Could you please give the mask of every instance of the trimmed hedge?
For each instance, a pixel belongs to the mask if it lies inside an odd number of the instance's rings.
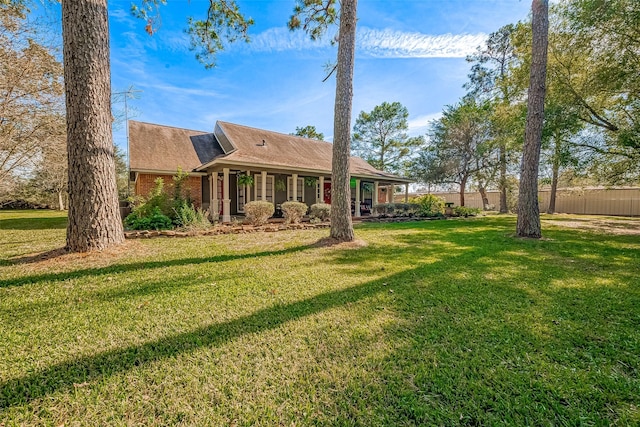
[[[286,223],[299,223],[304,215],[305,215],[308,209],[307,204],[295,201],[290,201],[282,203],[281,207],[284,217]]]
[[[275,209],[273,203],[265,201],[253,201],[247,203],[244,207],[247,220],[253,225],[257,226],[267,223],[268,219],[274,215]]]

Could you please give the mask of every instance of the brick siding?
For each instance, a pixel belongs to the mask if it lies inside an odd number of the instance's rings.
[[[140,196],[147,197],[150,192],[155,185],[155,180],[158,178],[162,178],[164,182],[164,188],[167,193],[172,194],[174,184],[172,175],[143,174],[139,174],[135,186],[135,194]],[[193,202],[195,207],[197,208],[202,206],[202,190],[201,186],[202,178],[199,176],[189,176],[186,181],[185,189],[188,193]]]

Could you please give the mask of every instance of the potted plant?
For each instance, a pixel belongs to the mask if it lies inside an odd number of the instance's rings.
[[[285,180],[279,179],[275,181],[275,187],[276,191],[286,191],[286,185],[284,181]]]
[[[237,180],[238,184],[242,185],[251,186],[254,184],[254,177],[250,175],[242,174],[238,176]]]
[[[318,180],[318,178],[316,177],[305,177],[304,180],[306,186],[309,187],[314,187],[316,184]]]

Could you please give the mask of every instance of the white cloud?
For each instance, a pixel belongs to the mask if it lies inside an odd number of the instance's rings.
[[[443,113],[439,112],[419,116],[412,119],[408,120],[408,126],[409,128],[408,133],[412,136],[424,135],[427,131],[431,122],[437,120],[441,117]]]
[[[486,34],[454,34],[432,35],[414,32],[404,32],[387,29],[379,30],[363,27],[358,29],[357,40],[357,54],[383,58],[463,58],[475,52],[476,48],[484,43],[486,39]],[[278,52],[290,50],[308,50],[331,47],[331,42],[332,35],[327,35],[320,40],[311,41],[307,35],[301,31],[290,32],[287,28],[280,27],[267,30],[253,37],[250,44],[246,45],[246,49],[256,52]]]
[[[359,51],[376,57],[391,58],[463,58],[475,52],[476,48],[485,42],[487,36],[483,34],[455,34],[433,35],[418,33],[404,32],[386,29],[380,30],[361,28],[357,36],[357,46]]]

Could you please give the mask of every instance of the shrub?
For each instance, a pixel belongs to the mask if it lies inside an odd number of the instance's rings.
[[[424,194],[426,195],[419,196],[412,199],[412,203],[418,205],[417,210],[417,215],[428,217],[439,216],[444,214],[445,206],[445,200],[432,194]]]
[[[171,229],[173,225],[171,220],[168,216],[164,215],[158,207],[154,207],[148,215],[141,216],[139,212],[134,212],[127,216],[125,220],[125,226],[130,229],[137,230],[162,230]]]
[[[207,229],[211,224],[207,217],[206,213],[199,209],[196,210],[193,205],[185,200],[183,200],[178,206],[174,208],[175,217],[173,221],[177,227],[193,229]]]
[[[378,204],[373,207],[373,212],[378,215],[383,216],[393,216],[395,211],[395,204],[393,203],[381,203],[383,204]]]
[[[479,208],[473,208],[461,206],[457,206],[453,208],[453,214],[457,216],[462,216],[466,217],[470,216],[474,216],[478,215],[481,211],[481,209]]]
[[[266,223],[271,216],[273,216],[275,210],[274,206],[271,202],[263,201],[253,201],[248,203],[244,207],[245,211],[247,220],[253,225],[262,225]]]
[[[321,221],[326,221],[330,219],[331,213],[331,205],[324,203],[316,203],[311,206],[310,211],[310,219],[317,219]]]
[[[285,221],[285,223],[299,223],[302,218],[306,213],[309,207],[304,203],[299,202],[295,201],[289,201],[282,203],[281,207]]]

